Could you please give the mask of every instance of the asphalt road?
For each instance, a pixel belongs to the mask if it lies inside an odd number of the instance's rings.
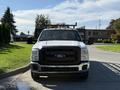
[[[113,53],[100,50],[95,48],[95,45],[91,45],[93,46],[88,46],[90,55],[90,62],[91,64],[90,69],[89,78],[85,81],[78,79],[77,79],[70,77],[65,78],[61,77],[53,78],[49,78],[40,80],[37,82],[33,81],[30,75],[30,71],[24,72],[26,73],[21,74],[11,77],[1,80],[0,81],[0,88],[6,88],[6,90],[120,90],[120,62],[119,64],[120,57],[120,53]]]

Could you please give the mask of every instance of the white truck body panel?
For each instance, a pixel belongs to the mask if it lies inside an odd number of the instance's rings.
[[[86,46],[83,42],[75,41],[64,41],[58,40],[60,41],[56,40],[58,41],[52,40],[54,41],[39,41],[33,46],[33,50],[35,48],[41,49],[43,47],[56,46],[77,46],[81,48],[86,48]]]

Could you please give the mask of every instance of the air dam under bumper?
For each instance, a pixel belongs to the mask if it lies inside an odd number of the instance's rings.
[[[89,68],[89,62],[87,61],[85,62],[84,62],[79,65],[41,65],[35,62],[31,62],[31,72],[41,75],[45,76],[44,75],[46,76],[49,75],[47,76],[52,75],[73,75],[78,73],[79,75],[81,72],[81,75],[87,72],[88,72]]]

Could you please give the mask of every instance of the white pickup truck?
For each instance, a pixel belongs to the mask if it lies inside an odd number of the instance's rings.
[[[53,28],[55,29],[51,28],[53,29],[46,29],[42,31],[37,41],[33,47],[32,49],[31,62],[31,75],[33,79],[33,80],[37,80],[39,77],[40,76],[47,76],[64,75],[74,75],[81,78],[82,77],[83,79],[87,79],[88,75],[89,67],[89,59],[88,50],[86,46],[82,41],[78,31],[73,29],[69,29]]]

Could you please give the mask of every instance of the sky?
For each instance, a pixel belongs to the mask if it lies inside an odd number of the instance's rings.
[[[0,0],[0,18],[2,17],[7,7],[11,7],[10,8],[14,16],[15,21],[16,21],[15,25],[16,25],[19,32],[18,34],[21,32],[27,33],[29,30],[31,35],[32,34],[34,33],[35,25],[35,19],[37,15],[43,14],[47,16],[52,20],[50,21],[54,24],[57,23],[61,23],[74,24],[76,21],[78,24],[77,28],[78,27],[80,27],[85,26],[86,28],[93,29],[99,28],[104,29],[108,26],[111,19],[116,19],[120,17],[120,0]],[[99,25],[99,24],[101,24],[100,28]]]

